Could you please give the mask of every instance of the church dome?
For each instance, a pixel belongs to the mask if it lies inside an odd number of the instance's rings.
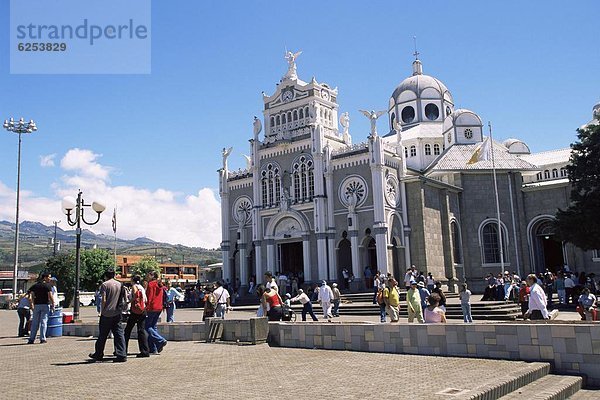
[[[403,80],[395,89],[390,98],[388,111],[389,115],[390,129],[394,129],[395,124],[398,123],[405,129],[421,123],[442,123],[445,118],[453,112],[454,106],[452,95],[445,85],[439,80],[431,76],[423,74],[422,63],[418,59],[413,62],[413,75]]]
[[[425,91],[428,98],[437,97],[445,100],[453,103],[452,95],[444,84],[436,78],[422,73],[422,64],[420,60],[415,60],[413,63],[413,75],[402,81],[394,90],[392,96],[398,102],[400,95],[404,92],[409,91],[418,97],[422,97]],[[432,89],[437,92],[437,96],[434,93],[426,89]]]

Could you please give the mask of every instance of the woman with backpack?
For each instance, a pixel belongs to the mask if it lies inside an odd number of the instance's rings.
[[[210,318],[214,317],[216,304],[216,299],[213,294],[214,286],[210,285],[205,286],[203,302],[204,300],[204,307],[202,321],[206,321],[206,318]]]
[[[138,274],[131,278],[132,285],[130,307],[130,313],[125,330],[125,347],[127,353],[128,344],[133,327],[137,325],[137,335],[138,345],[140,353],[136,357],[141,358],[150,356],[146,328],[145,330],[146,308],[147,299],[144,287],[141,284],[141,278]]]

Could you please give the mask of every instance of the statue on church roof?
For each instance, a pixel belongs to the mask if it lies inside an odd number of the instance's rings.
[[[252,158],[249,156],[244,154],[243,156],[246,161],[246,169],[250,170],[252,167]]]
[[[254,115],[253,128],[254,137],[257,138],[259,133],[262,131],[262,124],[260,120],[255,116]]]
[[[227,159],[231,153],[233,149],[233,147],[231,147],[227,149],[223,147],[222,154],[223,170],[228,170],[227,161]]]
[[[349,124],[350,120],[348,112],[343,112],[345,113],[342,113],[339,119],[340,125],[344,128],[343,133],[346,134],[348,133],[349,128]]]
[[[371,128],[371,136],[377,136],[377,129],[376,127],[377,119],[381,116],[387,112],[385,111],[379,111],[377,112],[373,110],[369,112],[370,111],[362,110],[358,110],[370,120]]]
[[[285,59],[287,60],[288,64],[288,70],[284,77],[285,78],[293,79],[297,79],[297,71],[296,62],[295,62],[297,58],[302,52],[303,51],[299,51],[295,53],[294,53],[290,51],[287,51],[285,55]]]

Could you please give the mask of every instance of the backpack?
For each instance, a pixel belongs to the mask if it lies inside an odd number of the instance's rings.
[[[133,296],[132,301],[131,308],[131,312],[139,315],[143,314],[146,309],[146,302],[144,301],[144,297],[142,292],[141,290],[137,290]]]
[[[206,303],[208,311],[209,310],[213,310],[216,308],[217,300],[213,293],[209,293],[207,299]]]
[[[384,289],[378,289],[377,296],[376,295],[376,300],[379,305],[383,305],[385,304]]]
[[[167,290],[165,286],[162,286],[161,291],[162,289],[163,301],[163,309],[167,309],[169,305],[168,301],[168,297]]]
[[[128,301],[128,295],[126,285],[122,284],[121,283],[120,292],[118,303],[118,308],[122,311],[120,312],[126,313],[128,309],[129,302]]]

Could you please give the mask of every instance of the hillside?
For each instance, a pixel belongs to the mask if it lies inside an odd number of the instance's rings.
[[[160,263],[170,261],[174,263],[201,264],[222,259],[220,250],[213,250],[156,242],[151,239],[143,237],[132,240],[117,239],[117,254],[154,255]],[[20,224],[19,258],[23,267],[27,267],[33,270],[37,270],[53,252],[52,240],[54,235],[54,226],[47,226],[38,222],[25,221]],[[7,221],[0,221],[0,270],[12,269],[14,254],[14,246],[15,224]],[[102,234],[98,234],[84,229],[82,233],[82,248],[90,249],[95,247],[114,251],[114,237]],[[75,230],[63,230],[60,225],[57,229],[57,240],[60,244],[60,251],[69,251],[75,249],[76,237]]]

